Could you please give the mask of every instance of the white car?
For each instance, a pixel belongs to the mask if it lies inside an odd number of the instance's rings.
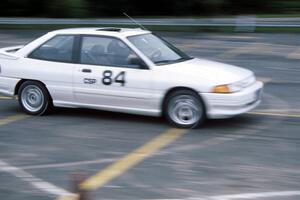
[[[165,116],[176,127],[190,128],[198,126],[207,118],[225,118],[244,113],[254,108],[259,104],[263,83],[256,80],[254,74],[249,70],[225,64],[191,57],[182,52],[164,40],[149,31],[140,29],[106,28],[75,28],[53,31],[48,33],[24,46],[0,48],[0,94],[13,97],[17,95],[20,106],[27,113],[33,115],[41,115],[45,113],[53,106],[57,107],[88,108],[154,116]]]

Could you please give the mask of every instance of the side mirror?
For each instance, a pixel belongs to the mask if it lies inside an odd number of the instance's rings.
[[[148,69],[147,65],[144,63],[144,61],[140,59],[140,58],[136,56],[133,56],[129,58],[129,62],[131,65],[135,65],[140,67],[142,69]]]

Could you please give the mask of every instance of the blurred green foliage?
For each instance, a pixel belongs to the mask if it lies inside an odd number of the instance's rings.
[[[0,6],[1,9],[0,16],[21,17],[19,16],[36,17],[88,17],[107,17],[122,16],[123,11],[131,15],[136,16],[208,16],[246,14],[294,14],[300,13],[300,0],[183,0],[103,0],[1,0]]]

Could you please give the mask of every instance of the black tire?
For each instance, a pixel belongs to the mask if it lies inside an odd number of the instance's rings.
[[[52,106],[52,100],[47,89],[46,88],[42,83],[35,81],[27,81],[23,83],[22,84],[18,91],[18,101],[21,108],[25,113],[32,115],[36,115],[40,116],[46,114],[51,110]],[[36,98],[37,99],[39,100],[37,104]],[[36,96],[40,96],[39,99]],[[27,91],[30,90],[29,92]]]
[[[169,122],[174,126],[180,128],[196,128],[198,127],[205,121],[206,117],[206,112],[204,104],[202,100],[198,94],[190,90],[177,90],[168,95],[166,98],[163,108],[164,115]],[[180,112],[182,113],[180,116]]]

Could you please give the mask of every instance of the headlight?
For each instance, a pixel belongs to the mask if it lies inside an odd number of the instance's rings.
[[[237,92],[243,89],[243,84],[240,82],[235,82],[237,83],[229,84],[228,87],[229,87],[231,92]]]
[[[256,80],[254,76],[251,76],[241,81],[236,82],[231,84],[221,85],[214,87],[213,92],[216,93],[232,93],[237,92],[253,84]]]

